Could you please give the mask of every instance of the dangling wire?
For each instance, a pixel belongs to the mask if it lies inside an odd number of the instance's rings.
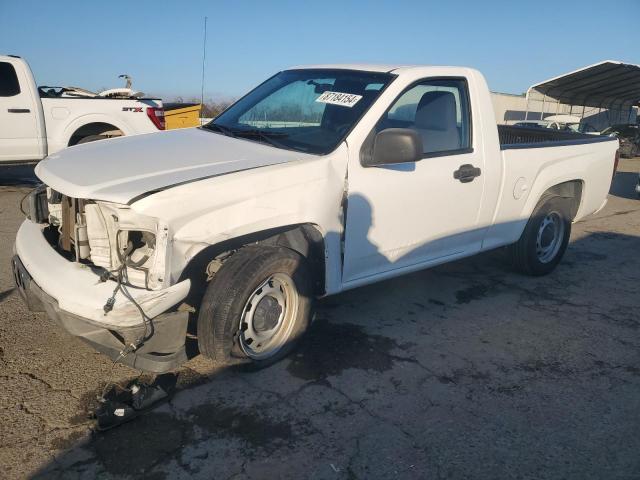
[[[107,300],[103,308],[105,317],[114,308],[117,292],[122,292],[123,296],[131,302],[136,308],[140,314],[144,325],[144,333],[133,342],[125,346],[113,362],[110,369],[109,378],[104,387],[100,398],[103,402],[107,391],[111,385],[120,386],[113,382],[113,372],[116,364],[138,348],[153,335],[154,331],[153,323],[143,309],[127,289],[126,283],[128,282],[127,271],[127,266],[135,267],[141,265],[149,257],[143,257],[142,261],[136,262],[130,262],[130,256],[133,250],[133,245],[131,241],[121,256],[117,240],[116,239],[116,248],[120,262],[119,267],[114,270],[106,271],[100,277],[103,282],[111,278],[116,280],[116,285],[111,296]],[[142,376],[142,371],[138,377]]]

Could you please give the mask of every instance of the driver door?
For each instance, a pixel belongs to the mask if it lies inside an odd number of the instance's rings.
[[[466,79],[427,79],[405,90],[374,128],[377,132],[389,128],[411,128],[419,133],[423,141],[423,158],[417,162],[371,167],[363,167],[357,160],[350,162],[344,254],[343,282],[348,286],[349,282],[365,283],[364,279],[382,274],[389,276],[445,257],[479,250],[485,228],[479,228],[479,216],[483,195],[484,178],[482,174],[485,160],[482,151],[473,150],[471,131],[471,109]],[[478,175],[463,181],[460,174],[469,164],[477,169]]]

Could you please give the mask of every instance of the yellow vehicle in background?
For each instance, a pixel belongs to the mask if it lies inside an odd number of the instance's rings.
[[[199,114],[201,109],[201,104],[197,103],[164,103],[165,119],[165,129],[174,129],[200,126]]]

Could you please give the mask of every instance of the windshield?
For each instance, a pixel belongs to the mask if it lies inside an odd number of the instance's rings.
[[[624,125],[614,125],[607,128],[601,133],[606,134],[613,134],[623,136],[633,137],[638,131],[638,126],[634,125],[628,125],[622,124]]]
[[[203,127],[222,134],[266,143],[276,147],[318,154],[326,154],[335,149],[394,77],[388,73],[327,69],[285,70],[266,81],[230,107],[214,120]]]

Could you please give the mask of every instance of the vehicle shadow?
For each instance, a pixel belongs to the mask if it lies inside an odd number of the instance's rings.
[[[11,288],[4,291],[0,292],[0,302],[1,302],[6,298],[8,297],[14,292],[15,288]]]
[[[26,164],[22,165],[0,165],[0,186],[30,186],[39,183],[39,181],[34,172],[35,164]]]
[[[640,237],[608,232],[592,232],[572,242],[561,265],[549,277],[525,277],[511,271],[501,249],[340,294],[319,301],[315,322],[295,353],[270,368],[255,372],[239,366],[218,369],[210,378],[191,377],[188,369],[177,372],[187,378],[168,403],[104,434],[78,429],[57,436],[54,445],[59,454],[34,477],[61,475],[168,478],[183,476],[202,478],[426,478],[434,470],[463,478],[463,472],[475,472],[480,476],[525,475],[540,468],[558,475],[579,464],[581,456],[567,451],[558,457],[554,451],[574,439],[594,460],[584,465],[609,465],[596,441],[585,444],[602,401],[614,410],[628,400],[611,391],[611,381],[632,382],[640,367],[636,349],[640,346],[637,295],[630,297],[625,307],[606,304],[623,287],[617,279],[640,280],[636,258]],[[573,412],[585,412],[583,417],[562,421],[563,405],[541,405],[555,396],[568,399]],[[624,416],[607,418],[614,435],[629,419]],[[640,444],[634,440],[619,455],[634,455]],[[545,460],[545,466],[528,464],[531,451]],[[510,449],[497,448],[506,436],[512,439]],[[627,395],[640,395],[636,382]],[[581,390],[586,382],[591,389],[588,396]],[[95,397],[96,392],[86,392],[87,400]]]
[[[618,171],[615,176],[610,190],[610,194],[621,198],[630,199],[639,199],[639,195],[635,189],[638,182],[639,176],[637,172],[624,172]]]

